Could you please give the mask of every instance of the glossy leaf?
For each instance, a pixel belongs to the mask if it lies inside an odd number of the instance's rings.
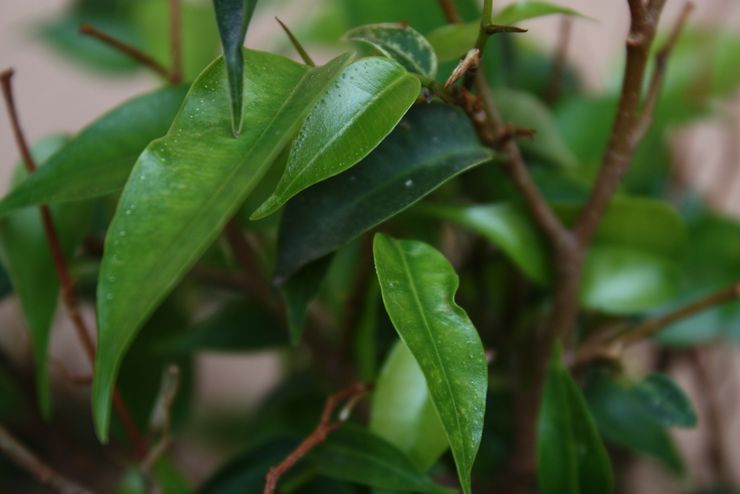
[[[247,101],[244,116],[247,130],[236,140],[229,131],[230,105],[222,60],[216,61],[194,82],[181,110],[168,134],[148,146],[139,159],[124,190],[115,215],[107,233],[97,292],[98,346],[93,387],[93,407],[97,433],[104,441],[107,437],[111,392],[121,358],[144,321],[218,235],[227,221],[254,188],[321,95],[340,73],[348,61],[348,56],[341,56],[321,68],[312,69],[275,55],[247,50],[245,56],[249,66],[244,82],[246,93],[260,96]]]
[[[345,39],[368,44],[385,55],[395,60],[410,72],[414,72],[430,79],[435,79],[437,71],[437,60],[434,50],[427,39],[414,29],[407,25],[403,24],[383,23],[385,24],[374,24],[357,27],[345,34]]]
[[[51,402],[48,371],[48,351],[49,335],[59,296],[59,284],[49,246],[38,208],[29,208],[13,212],[0,220],[0,257],[8,273],[20,303],[29,332],[36,368],[36,384],[39,407],[43,415],[48,418],[51,413]],[[91,210],[88,204],[78,203],[51,208],[51,213],[65,256],[69,257],[82,238],[89,223]],[[32,150],[36,162],[41,165],[37,173],[45,167],[46,159],[65,144],[66,138],[53,137],[39,142]],[[27,175],[22,165],[18,163],[16,177],[21,178]]]
[[[8,194],[0,203],[0,216],[18,208],[40,204],[73,201],[95,197],[120,190],[125,183],[138,156],[151,141],[165,134],[176,114],[187,90],[186,85],[164,88],[128,101],[96,120],[50,157],[44,166]]]
[[[303,266],[335,250],[359,235],[405,209],[458,174],[491,159],[493,153],[480,145],[474,130],[466,116],[458,110],[442,104],[434,103],[414,107],[385,141],[361,163],[344,173],[308,189],[290,201],[283,215],[280,227],[276,280],[281,283]]]
[[[272,196],[252,215],[252,219],[258,219],[272,214],[293,196],[312,185],[338,174],[355,165],[369,153],[390,133],[419,95],[420,84],[417,78],[409,74],[397,64],[382,58],[372,57],[360,60],[347,67],[342,75],[322,98],[320,102],[308,116],[292,146],[285,171]]]
[[[397,240],[377,233],[374,240],[374,257],[383,300],[393,325],[417,361],[426,379],[432,400],[448,438],[464,494],[471,493],[470,474],[481,439],[487,388],[487,363],[479,336],[464,310],[455,303],[454,299],[459,283],[458,276],[443,255],[425,243],[405,240]]]
[[[575,16],[581,16],[576,10],[547,2],[525,0],[515,2],[505,7],[498,12],[494,14],[494,21],[498,24],[511,25],[526,20],[556,14]]]
[[[240,132],[242,127],[244,62],[243,53],[243,47],[247,29],[258,0],[213,0],[215,12],[223,49],[232,106],[233,130],[237,136]]]
[[[537,459],[538,483],[543,494],[610,494],[613,490],[613,474],[609,458],[580,390],[569,374],[562,361],[562,354],[559,344],[553,350],[546,382],[544,387],[538,420]]]
[[[605,371],[596,371],[590,378],[586,388],[586,396],[592,413],[603,436],[613,443],[626,447],[637,452],[646,454],[659,460],[675,473],[681,474],[684,470],[683,464],[670,436],[660,422],[646,411],[631,389],[626,385],[617,381]]]
[[[422,470],[428,470],[449,447],[446,435],[431,399],[425,378],[416,360],[403,341],[399,341],[391,350],[384,364],[377,382],[373,396],[369,426],[371,431],[393,444],[402,451]]]
[[[399,492],[410,492],[432,494],[450,494],[456,491],[435,484],[412,461],[393,445],[375,434],[356,426],[346,425],[333,433],[317,453],[316,460],[319,473],[330,477],[376,488]]]
[[[675,382],[665,374],[652,373],[635,385],[634,390],[635,394],[647,412],[664,425],[668,427],[677,427],[694,428],[697,423],[697,417],[692,405],[687,396]]]

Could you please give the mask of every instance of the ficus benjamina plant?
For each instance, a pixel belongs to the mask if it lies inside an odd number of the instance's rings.
[[[30,382],[4,357],[0,363],[0,491],[37,493],[36,482],[56,492],[273,493],[476,493],[604,494],[628,491],[626,460],[647,457],[687,492],[733,491],[731,475],[700,481],[691,476],[670,430],[697,427],[697,415],[687,395],[659,365],[625,366],[622,358],[639,342],[668,358],[687,358],[701,368],[700,347],[710,341],[740,341],[740,222],[713,211],[677,175],[668,130],[712,114],[740,82],[738,32],[696,29],[687,21],[694,5],[680,4],[673,19],[662,15],[666,0],[620,0],[629,20],[623,66],[608,89],[587,92],[567,55],[580,44],[569,37],[571,23],[609,23],[554,3],[522,0],[501,6],[489,0],[326,0],[293,31],[278,19],[283,55],[244,47],[250,21],[278,0],[245,0],[116,2],[81,0],[37,31],[64,56],[96,69],[121,75],[143,65],[165,80],[161,86],[112,108],[76,134],[26,143],[21,124],[25,102],[13,97],[11,68],[1,74],[5,103],[21,158],[12,186],[0,202],[0,252],[6,280],[3,295],[13,294],[21,306],[35,364]],[[196,415],[192,391],[199,353],[252,353],[270,351],[283,368],[270,393],[250,414]],[[89,361],[92,377],[57,390],[49,344],[58,299]],[[557,17],[563,26],[557,46],[542,48],[526,30],[531,18]],[[199,441],[218,451],[209,476],[188,471],[181,452]],[[76,407],[64,395],[76,385],[90,406]]]

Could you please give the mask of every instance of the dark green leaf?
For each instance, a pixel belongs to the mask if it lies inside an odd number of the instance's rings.
[[[671,378],[663,374],[654,373],[641,380],[634,388],[635,395],[648,413],[664,425],[668,427],[677,427],[694,428],[697,423],[697,417],[692,405],[688,398],[685,394]]]
[[[305,266],[285,283],[281,289],[285,300],[291,342],[295,345],[300,342],[304,326],[306,313],[309,303],[318,293],[331,264],[332,256],[328,255]]]
[[[393,444],[408,456],[418,468],[425,471],[429,469],[449,447],[446,435],[431,399],[425,378],[416,360],[403,342],[399,340],[390,352],[378,378],[373,396],[370,419],[370,430]]]
[[[244,55],[251,69],[245,73],[245,88],[248,93],[260,96],[248,100],[245,109],[246,130],[239,139],[234,139],[230,131],[230,102],[226,85],[223,60],[216,61],[194,82],[181,110],[168,134],[148,146],[139,159],[124,190],[115,215],[107,234],[97,293],[98,346],[93,387],[93,408],[98,435],[105,441],[107,435],[111,395],[116,373],[122,357],[141,325],[222,230],[224,225],[254,188],[321,95],[347,64],[348,56],[341,56],[320,69],[311,69],[276,55],[247,50]]]
[[[426,379],[433,403],[446,433],[457,466],[459,479],[465,494],[471,493],[470,474],[481,439],[488,377],[486,360],[480,338],[465,311],[456,304],[454,298],[460,281],[453,268],[441,253],[425,243],[405,240],[396,240],[378,233],[374,240],[374,257],[383,300],[387,311],[395,328],[417,361]]]
[[[240,134],[242,126],[244,65],[243,47],[247,29],[258,0],[213,0],[217,23],[223,48],[226,68],[229,84],[229,92],[232,104],[231,108],[233,121],[233,130],[236,135]]]
[[[449,106],[434,103],[414,107],[385,141],[361,163],[344,173],[308,189],[290,201],[283,215],[280,231],[276,278],[278,282],[285,280],[303,266],[337,249],[352,239],[405,209],[456,175],[492,158],[492,153],[480,145],[472,125],[463,113]]]
[[[437,60],[434,50],[425,37],[409,26],[403,24],[386,23],[360,26],[346,33],[345,38],[349,40],[366,43],[373,47],[385,55],[395,60],[409,71],[419,74],[430,79],[435,79],[437,70]]]
[[[124,103],[95,121],[53,155],[44,166],[8,194],[0,203],[0,216],[18,208],[45,203],[65,202],[95,197],[120,190],[124,185],[137,158],[151,141],[165,134],[179,108],[187,89],[186,85],[166,88],[136,98]]]
[[[414,492],[430,494],[448,494],[456,491],[437,485],[430,479],[407,457],[392,444],[370,432],[357,426],[347,425],[334,432],[315,454],[318,470],[322,475],[380,489],[385,489],[397,492]]]
[[[609,458],[579,388],[569,374],[562,361],[561,347],[557,344],[552,353],[548,374],[543,393],[538,422],[537,457],[538,480],[542,494],[610,494],[613,490],[613,474]]]
[[[601,432],[608,440],[638,452],[646,454],[658,459],[675,473],[683,473],[684,467],[671,438],[660,422],[646,411],[632,389],[617,381],[605,371],[597,371],[590,378],[586,388],[586,395],[589,406]]]
[[[291,149],[285,171],[272,196],[252,215],[252,219],[258,219],[272,214],[293,196],[312,185],[338,174],[353,166],[365,157],[390,133],[419,95],[420,84],[417,78],[409,74],[397,64],[382,58],[373,57],[360,60],[349,66],[307,117]]]

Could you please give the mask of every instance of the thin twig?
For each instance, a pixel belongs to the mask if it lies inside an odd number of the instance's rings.
[[[138,49],[108,34],[97,29],[93,26],[89,24],[82,24],[80,27],[80,33],[90,36],[104,43],[145,66],[149,68],[169,81],[171,77],[171,71],[161,64],[149,55]]]
[[[180,381],[180,369],[175,365],[170,365],[165,370],[162,377],[162,381],[152,416],[150,428],[151,433],[159,432],[160,438],[158,442],[151,448],[146,458],[142,461],[141,466],[142,471],[148,474],[153,466],[160,457],[164,454],[171,443],[171,437],[170,433],[172,409],[177,393]]]
[[[477,48],[471,48],[460,61],[446,81],[444,87],[448,92],[458,80],[471,74],[475,74],[477,72],[480,61],[480,50]]]
[[[231,250],[242,270],[242,277],[244,286],[248,294],[257,300],[266,307],[271,308],[276,315],[281,316],[282,312],[275,302],[266,283],[256,260],[253,255],[252,250],[235,220],[231,219],[227,224],[224,231]]]
[[[14,463],[19,467],[31,474],[41,484],[60,494],[93,494],[90,490],[81,486],[76,482],[66,478],[44,462],[27,448],[4,427],[0,424],[0,450]]]
[[[170,0],[169,5],[170,29],[171,70],[170,68],[167,78],[173,84],[178,84],[182,82],[183,74],[182,32],[182,15],[181,0]]]
[[[367,385],[357,383],[347,387],[332,395],[326,400],[320,421],[312,433],[308,436],[278,465],[270,469],[266,477],[264,494],[274,494],[280,478],[293,468],[296,464],[316,447],[325,441],[329,434],[341,426],[348,419],[352,409],[359,399],[366,395],[370,389]],[[346,403],[345,407],[341,410],[337,419],[332,421],[335,411],[342,403]]]
[[[291,31],[283,22],[282,20],[275,16],[275,19],[280,25],[288,37],[292,45],[306,65],[313,67],[316,67],[314,62],[306,50],[300,42]]]
[[[551,105],[557,101],[560,95],[567,64],[568,48],[569,48],[572,31],[573,19],[569,16],[564,16],[561,20],[556,50],[548,84],[545,95],[545,101]]]
[[[54,224],[50,209],[45,205],[41,205],[39,209],[45,234],[61,289],[62,299],[90,364],[94,366],[95,356],[95,345],[85,322],[80,313],[73,281],[67,267],[57,230]],[[12,69],[7,69],[0,74],[2,89],[15,139],[24,163],[29,174],[33,173],[37,168],[21,126],[13,95],[11,79],[14,73]],[[113,403],[118,416],[127,432],[138,455],[143,457],[146,453],[146,444],[133,421],[126,405],[116,388],[113,395]]]
[[[454,0],[438,0],[439,5],[447,21],[448,22],[453,24],[462,22],[463,20],[458,11],[454,3]]]

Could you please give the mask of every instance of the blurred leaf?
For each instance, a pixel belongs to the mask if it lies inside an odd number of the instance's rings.
[[[461,111],[442,104],[433,103],[413,107],[387,139],[358,165],[301,193],[288,203],[280,227],[276,281],[284,281],[304,265],[337,249],[352,239],[405,209],[458,174],[491,159],[492,153],[480,145],[471,123]]]
[[[300,341],[303,331],[307,309],[309,304],[319,291],[332,261],[332,256],[328,255],[310,263],[302,268],[293,276],[286,281],[282,288],[282,293],[285,300],[291,342],[296,346]]]
[[[459,283],[459,278],[445,257],[431,246],[418,241],[398,240],[377,233],[374,240],[374,258],[384,304],[395,328],[416,359],[426,379],[430,394],[449,441],[464,494],[471,493],[470,475],[482,434],[488,373],[483,347],[477,332],[464,310],[455,303],[454,299]]]
[[[7,424],[20,420],[29,416],[32,412],[24,391],[23,387],[5,367],[5,365],[0,365],[0,396],[2,396],[2,400],[0,400],[0,423]]]
[[[537,458],[537,466],[539,486],[543,494],[576,494],[580,493],[597,494],[610,494],[613,490],[613,474],[609,458],[580,390],[569,374],[562,361],[562,352],[558,343],[553,349],[547,379],[544,387],[538,421]]]
[[[311,69],[276,55],[246,49],[245,57],[252,70],[246,71],[245,86],[249,93],[263,95],[259,100],[248,100],[245,111],[246,131],[236,140],[230,132],[230,102],[226,85],[223,60],[215,62],[194,82],[181,110],[167,135],[151,144],[140,157],[123,192],[115,215],[107,233],[98,286],[98,348],[93,386],[93,408],[97,433],[102,440],[106,440],[110,409],[110,399],[118,366],[131,341],[147,318],[221,231],[224,225],[254,188],[321,95],[346,65],[349,57],[341,56],[321,68]]]
[[[232,125],[235,135],[240,134],[242,125],[244,62],[242,51],[248,27],[258,0],[214,0],[213,4],[223,49],[232,106]]]
[[[633,389],[621,383],[604,371],[596,371],[590,376],[585,392],[589,406],[603,436],[613,443],[626,447],[636,452],[646,454],[659,460],[673,472],[681,475],[684,471],[684,466],[671,438],[660,422],[646,411]]]
[[[443,62],[457,60],[475,46],[480,27],[480,21],[473,21],[466,23],[460,23],[443,25],[432,31],[427,36],[428,41],[432,47],[438,59]]]
[[[252,215],[252,219],[259,219],[274,213],[291,198],[306,188],[349,169],[370,153],[393,129],[419,95],[420,84],[417,78],[409,74],[399,65],[382,58],[372,57],[362,59],[347,67],[339,78],[322,97],[318,105],[310,112],[292,146],[285,171],[272,196]]]
[[[420,470],[427,471],[449,447],[447,438],[429,393],[426,380],[416,360],[402,340],[398,341],[389,354],[378,378],[373,396],[370,418],[370,430],[393,444],[407,455]]]
[[[45,419],[51,416],[51,401],[48,372],[48,351],[49,335],[59,296],[59,284],[47,237],[45,233],[39,210],[35,207],[13,212],[0,220],[0,257],[9,275],[15,291],[19,299],[30,334],[36,368],[36,383],[39,408]],[[68,259],[83,237],[90,222],[91,207],[87,202],[57,206],[51,209],[51,214],[61,245],[63,254]],[[67,138],[51,137],[39,142],[32,150],[35,161],[43,171],[46,160],[65,144]],[[16,170],[16,180],[26,177],[23,163],[18,163]]]
[[[434,50],[427,39],[411,27],[403,24],[384,23],[356,27],[344,35],[349,40],[368,44],[386,56],[392,58],[410,72],[419,74],[430,79],[435,79],[437,70],[437,60]]]
[[[677,427],[694,428],[697,423],[697,416],[690,401],[681,388],[667,375],[656,373],[652,373],[637,383],[634,389],[635,395],[641,402],[647,412],[667,427]]]
[[[413,28],[422,33],[426,33],[439,26],[447,23],[441,9],[427,0],[407,0],[391,2],[379,2],[375,0],[340,0],[344,10],[346,18],[350,27],[374,23],[391,22],[406,22]],[[479,2],[475,0],[456,0],[456,6],[465,20],[472,20],[479,16],[480,10]]]
[[[560,104],[555,111],[556,124],[568,148],[572,150],[577,158],[579,173],[591,180],[595,178],[601,162],[603,153],[607,145],[617,107],[617,100],[612,97],[586,97],[580,96],[569,98]],[[586,121],[589,125],[583,125]]]
[[[45,165],[11,191],[0,203],[0,215],[21,207],[49,203],[72,201],[95,197],[120,190],[124,185],[137,158],[150,142],[166,133],[187,91],[187,85],[164,88],[128,101],[93,122],[51,156]]]
[[[334,478],[382,489],[405,492],[407,491],[431,494],[448,494],[455,491],[436,484],[423,473],[412,461],[393,445],[380,437],[362,428],[348,424],[332,433],[327,440],[316,452],[316,460],[319,473]]]
[[[524,0],[526,1],[518,1],[505,7],[498,12],[494,14],[493,19],[495,23],[505,25],[510,25],[518,23],[522,21],[534,18],[556,14],[584,17],[573,9],[547,2]]]

